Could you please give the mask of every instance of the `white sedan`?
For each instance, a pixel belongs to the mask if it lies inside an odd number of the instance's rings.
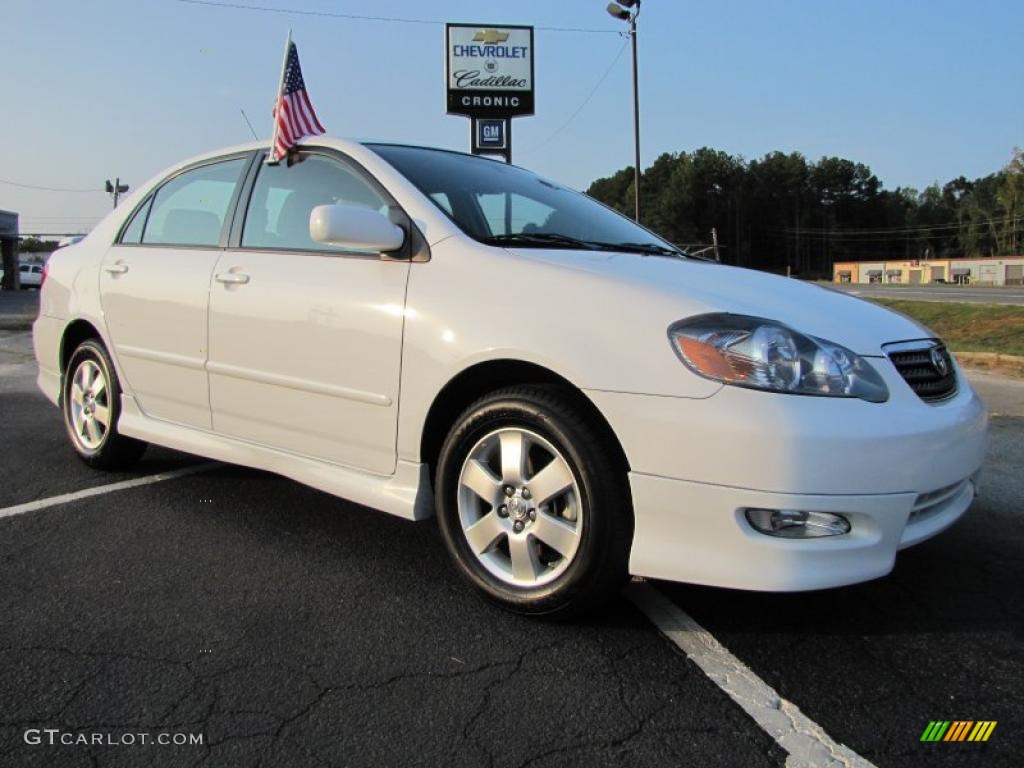
[[[82,460],[99,469],[125,468],[153,443],[273,472],[412,521],[435,516],[456,567],[475,588],[506,607],[534,614],[573,611],[592,605],[628,574],[755,590],[808,590],[869,580],[891,571],[897,551],[946,529],[971,506],[986,445],[986,411],[941,341],[920,324],[871,303],[796,281],[700,261],[585,196],[516,167],[447,150],[323,138],[279,165],[266,163],[264,143],[231,148],[188,160],[141,186],[83,240],[52,255],[34,333],[41,390],[62,409],[69,439]]]

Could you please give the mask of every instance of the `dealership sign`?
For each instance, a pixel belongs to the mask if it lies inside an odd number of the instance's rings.
[[[533,27],[511,26],[494,27],[485,25],[446,24],[446,88],[448,113],[476,118],[493,118],[504,119],[534,114]]]

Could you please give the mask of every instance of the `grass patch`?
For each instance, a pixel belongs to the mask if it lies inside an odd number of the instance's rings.
[[[928,326],[955,351],[972,352],[986,352],[1024,356],[1024,307],[986,304],[909,301],[885,298],[873,301],[903,313]]]

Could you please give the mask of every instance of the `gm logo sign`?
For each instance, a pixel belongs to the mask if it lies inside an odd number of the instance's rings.
[[[506,127],[505,121],[501,119],[481,119],[477,121],[478,134],[477,143],[481,149],[502,150],[506,149],[507,144]]]

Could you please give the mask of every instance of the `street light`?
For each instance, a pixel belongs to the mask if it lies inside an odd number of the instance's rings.
[[[113,196],[113,204],[116,209],[120,195],[128,191],[129,186],[125,184],[120,184],[119,176],[113,184],[108,178],[105,183],[105,191]]]
[[[618,0],[607,5],[607,11],[612,17],[629,23],[632,46],[633,74],[634,118],[635,158],[634,177],[635,205],[635,222],[640,223],[640,126],[638,80],[637,33],[637,20],[640,10],[640,0]]]

